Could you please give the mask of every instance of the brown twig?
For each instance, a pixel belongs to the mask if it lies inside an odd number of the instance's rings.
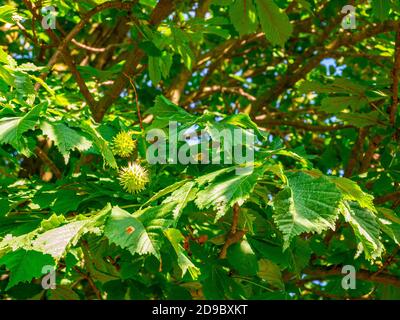
[[[140,106],[138,100],[138,94],[134,83],[130,77],[128,75],[124,73],[124,75],[128,78],[131,85],[134,91],[135,95],[135,99],[137,110],[137,114],[139,122],[140,127],[143,132],[144,130],[141,114]]]
[[[238,204],[239,203],[235,203],[233,207],[233,215],[231,227],[230,231],[227,236],[226,240],[221,250],[219,257],[221,259],[225,259],[226,257],[228,248],[233,244],[239,242],[242,238],[244,236],[245,232],[244,230],[237,230],[238,222],[239,220],[240,208]]]
[[[398,28],[400,24],[400,21],[385,21],[384,23],[378,24],[371,24],[363,28],[361,32],[350,34],[346,33],[341,36],[337,37],[327,45],[321,47],[319,53],[315,54],[314,55],[315,47],[310,48],[310,58],[306,60],[304,52],[288,69],[288,72],[278,82],[274,88],[269,88],[260,95],[255,103],[254,102],[252,113],[255,114],[255,113],[271,103],[287,90],[287,88],[292,87],[318,65],[325,58],[329,56],[334,52],[342,47],[354,46],[354,44],[381,33],[386,33]],[[321,38],[325,42],[326,36],[322,35]]]
[[[76,271],[81,274],[88,282],[93,291],[98,299],[102,301],[102,297],[101,292],[96,286],[93,280],[90,275],[90,272],[85,273],[79,269]],[[88,270],[89,270],[94,266],[90,265],[92,264],[90,257],[90,249],[88,244],[86,240],[81,240],[82,249],[85,261],[85,265],[86,265]]]
[[[145,57],[145,52],[140,48],[138,47],[129,51],[121,75],[116,78],[113,84],[105,93],[102,99],[98,103],[96,107],[96,111],[94,114],[94,118],[96,122],[100,122],[103,118],[108,109],[119,96],[126,85],[126,78],[124,74],[132,75],[138,72],[137,68],[141,60]],[[157,4],[152,13],[150,18],[149,25],[156,26],[170,14],[174,9],[178,1],[174,2],[169,0],[160,0]]]
[[[49,70],[51,69],[53,65],[57,62],[59,56],[64,54],[63,53],[67,47],[68,43],[72,42],[76,45],[81,45],[74,38],[84,27],[89,21],[92,17],[98,13],[107,9],[114,8],[122,9],[126,10],[130,10],[137,1],[130,2],[110,1],[101,4],[92,9],[83,15],[83,16],[79,22],[66,36],[63,40],[58,40],[58,47],[56,51],[50,59],[47,66]],[[44,80],[51,71],[47,71],[40,75],[40,79]],[[35,86],[36,91],[40,88],[41,84],[37,83]]]
[[[375,276],[376,276],[380,274],[390,265],[394,262],[396,261],[396,257],[399,250],[400,250],[400,246],[397,246],[386,260],[379,270],[372,275]]]
[[[257,118],[254,121],[260,125],[271,127],[269,126],[287,126],[305,130],[309,131],[322,132],[326,132],[339,130],[351,128],[355,128],[351,125],[315,125],[310,123],[306,123],[301,121],[293,121],[289,120],[271,119],[267,118],[263,119]]]
[[[57,52],[60,52],[63,57],[65,62],[69,68],[75,79],[81,92],[89,106],[92,112],[95,112],[95,101],[88,88],[83,78],[77,68],[71,55],[67,49],[61,45],[62,43],[58,36],[51,28],[45,30],[46,31],[53,43],[59,46],[62,49],[58,49]],[[42,21],[43,18],[40,13],[36,12],[37,7],[36,9],[35,5],[28,0],[23,0],[26,6],[32,14],[33,17],[37,20]]]
[[[368,128],[362,128],[359,130],[359,134],[357,140],[354,145],[352,149],[351,156],[347,165],[344,176],[347,177],[351,177],[363,150],[363,145],[369,130]]]
[[[99,300],[102,300],[102,296],[100,291],[96,286],[93,280],[90,276],[89,273],[86,273],[81,270],[77,267],[75,265],[74,270],[82,276],[82,278],[83,278],[88,281],[89,286],[91,287],[96,296]]]
[[[392,72],[392,78],[393,82],[392,89],[393,94],[392,99],[392,103],[389,109],[390,122],[393,127],[394,127],[395,123],[397,110],[399,101],[399,91],[398,86],[399,86],[400,64],[400,27],[398,27],[398,29],[396,33],[395,50],[395,55],[394,64]]]
[[[369,146],[361,162],[361,164],[359,172],[361,174],[367,172],[371,165],[371,163],[374,154],[379,147],[381,142],[382,142],[383,138],[382,136],[375,136],[375,137],[371,139]]]
[[[399,199],[400,197],[400,191],[395,191],[397,192],[390,193],[380,197],[375,198],[374,201],[375,204],[378,205],[382,204],[389,201],[395,201]]]
[[[38,157],[46,164],[55,175],[57,179],[61,179],[62,175],[61,171],[58,168],[54,163],[47,155],[42,149],[37,146],[35,148],[35,152]]]

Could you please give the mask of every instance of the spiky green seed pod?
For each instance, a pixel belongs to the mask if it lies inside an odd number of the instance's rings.
[[[133,152],[135,147],[135,142],[132,138],[130,134],[127,132],[122,131],[115,136],[113,140],[113,148],[114,154],[122,157],[125,158],[129,157]]]
[[[140,165],[136,163],[129,163],[127,167],[122,168],[119,174],[120,183],[125,190],[130,193],[134,194],[134,193],[142,191],[145,187],[149,180],[148,172]]]

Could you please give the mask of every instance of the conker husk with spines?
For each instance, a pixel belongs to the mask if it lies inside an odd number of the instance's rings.
[[[125,167],[120,170],[119,177],[120,183],[125,190],[130,193],[134,194],[143,190],[144,190],[146,185],[149,181],[149,175],[146,169],[141,166],[140,164],[136,163],[128,163],[128,167]]]
[[[128,157],[134,152],[135,146],[135,142],[132,138],[130,133],[128,132],[122,131],[116,135],[113,140],[113,147],[112,147],[114,154],[119,156],[123,158],[127,158]]]

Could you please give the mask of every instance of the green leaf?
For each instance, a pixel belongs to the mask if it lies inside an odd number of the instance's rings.
[[[255,32],[257,29],[257,19],[255,7],[252,0],[235,0],[230,6],[229,11],[230,19],[240,36],[241,36]]]
[[[308,1],[304,0],[297,0],[298,4],[299,2],[301,6],[306,9],[309,13],[313,14],[312,7],[310,3]]]
[[[165,51],[162,53],[162,57],[159,60],[159,65],[162,76],[165,79],[167,79],[170,73],[170,71],[172,64],[172,56],[166,52]]]
[[[141,206],[143,207],[156,200],[164,196],[173,192],[179,188],[187,182],[187,180],[182,180],[174,183],[159,191],[155,194]]]
[[[157,128],[161,128],[167,126],[170,121],[183,122],[181,123],[192,121],[196,118],[195,117],[178,106],[173,103],[162,95],[156,97],[154,106],[146,111],[144,115],[152,114],[157,116],[155,120],[158,120],[153,122],[153,127]]]
[[[376,211],[373,201],[374,197],[366,193],[358,186],[358,184],[351,180],[343,177],[328,177],[332,182],[336,184],[336,185],[343,194],[344,196],[344,200],[357,201],[361,207],[368,209],[373,212],[377,212]]]
[[[10,5],[2,5],[0,8],[0,21],[7,23],[14,24],[14,22],[13,17],[16,12],[16,8]]]
[[[344,202],[343,208],[342,212],[346,220],[351,226],[357,238],[360,242],[361,248],[362,248],[367,259],[372,260],[379,258],[382,254],[384,247],[380,240],[380,231],[379,224],[377,218],[374,213],[364,208],[360,207],[358,203],[354,202]]]
[[[289,38],[292,32],[293,28],[286,13],[282,12],[279,7],[275,4],[273,0],[255,0],[258,15],[262,28],[265,33],[267,39],[274,45],[278,45],[283,47],[285,43]]]
[[[350,107],[352,111],[357,111],[367,104],[368,101],[358,96],[345,96],[343,97],[327,97],[322,100],[320,109],[326,112],[331,113],[339,112],[347,108],[348,107]]]
[[[159,64],[159,58],[157,57],[149,56],[148,59],[149,73],[150,79],[152,82],[155,87],[160,81],[161,79],[161,72]]]
[[[161,52],[153,42],[148,40],[139,43],[139,47],[145,51],[148,56],[155,57],[159,57],[161,56]]]
[[[2,217],[6,215],[10,210],[11,208],[10,209],[10,204],[8,200],[9,199],[0,199],[0,217]]]
[[[363,95],[367,89],[366,87],[354,81],[348,79],[342,78],[336,78],[332,83],[328,84],[324,84],[317,81],[305,81],[300,84],[299,89],[301,93],[307,93],[313,91],[317,93],[338,93],[345,94],[343,93],[351,94],[355,94],[359,96]]]
[[[96,129],[93,123],[89,122],[83,122],[81,125],[81,129],[88,133],[93,140],[94,143],[100,151],[103,157],[103,158],[108,165],[113,168],[117,168],[118,166],[114,157],[113,153],[109,147],[107,142]]]
[[[188,270],[191,276],[194,280],[198,278],[200,271],[190,260],[186,255],[183,248],[180,243],[184,240],[184,237],[179,230],[171,228],[163,231],[165,235],[170,242],[175,251],[178,258],[178,264],[181,269],[182,273],[182,278]]]
[[[72,289],[66,285],[57,285],[55,289],[54,290],[50,290],[48,291],[49,295],[49,300],[58,300],[56,301],[65,300],[80,300],[80,298],[78,294]]]
[[[10,279],[7,286],[6,290],[22,282],[29,282],[34,278],[38,278],[43,275],[42,271],[43,267],[48,266],[54,266],[54,262],[53,258],[49,255],[38,252],[33,250],[28,251],[20,249],[3,256],[0,260],[0,265],[5,265],[10,272]]]
[[[74,245],[81,235],[84,228],[91,220],[82,220],[80,221],[75,221],[67,224],[61,227],[56,228],[39,235],[32,243],[33,249],[50,255],[54,258],[57,259],[61,258],[70,244]]]
[[[256,275],[259,269],[258,266],[257,258],[254,252],[246,240],[243,240],[239,243],[233,244],[228,248],[227,257],[228,261],[232,268],[236,270],[239,274],[247,276],[252,276]]]
[[[250,129],[254,130],[259,137],[263,137],[263,135],[259,129],[256,123],[253,122],[249,116],[249,115],[241,113],[231,115],[225,118],[220,122],[230,124],[241,127],[245,129]]]
[[[196,195],[198,189],[194,187],[196,184],[192,181],[185,183],[183,186],[176,190],[168,197],[162,202],[165,203],[176,203],[176,204],[173,210],[173,217],[177,222],[183,210],[187,205],[187,203],[195,199]]]
[[[191,70],[193,66],[194,60],[195,62],[195,57],[192,50],[190,48],[186,43],[182,42],[181,42],[176,45],[176,47],[177,51],[181,57],[183,61],[184,64],[188,70]]]
[[[230,167],[224,168],[219,170],[213,171],[207,174],[201,176],[196,179],[197,182],[199,186],[200,187],[204,185],[213,181],[221,175],[227,173],[231,172],[236,169],[236,166],[232,166]]]
[[[153,243],[142,223],[136,218],[127,212],[117,207],[113,207],[111,214],[106,223],[104,231],[106,236],[109,240],[109,241],[129,250],[133,254],[138,253],[139,255],[148,254],[152,254],[160,259],[159,248],[155,243]]]
[[[337,116],[342,120],[346,121],[359,128],[360,128],[368,126],[379,125],[379,114],[376,110],[368,113],[342,113]]]
[[[258,266],[259,270],[257,274],[260,278],[264,280],[268,283],[275,288],[282,290],[284,290],[284,284],[282,280],[282,275],[279,266],[272,262],[272,261],[266,259],[262,259],[258,261]]]
[[[55,123],[51,122],[43,121],[41,125],[41,129],[45,135],[53,141],[63,156],[66,164],[69,162],[70,152],[74,149],[81,151],[81,152],[87,150],[92,146],[91,142],[72,129],[62,123]]]
[[[206,209],[212,207],[217,210],[217,214],[214,221],[216,221],[224,215],[229,208],[233,206],[233,204],[237,202],[241,205],[249,198],[259,177],[264,173],[265,169],[264,167],[254,168],[253,172],[248,172],[244,174],[230,176],[220,181],[208,185],[205,189],[198,192],[195,202],[200,209]]]
[[[207,276],[205,276],[202,282],[202,286],[205,298],[211,300],[234,299],[238,299],[243,296],[244,292],[243,288],[233,278],[228,275],[227,271],[222,268],[218,265],[212,264],[209,271]]]
[[[381,21],[383,21],[388,20],[390,11],[391,5],[389,0],[372,0],[371,7],[372,5],[372,11],[375,16]]]
[[[386,234],[398,245],[400,245],[400,218],[396,216],[393,210],[386,208],[378,208],[378,222],[382,231]]]
[[[25,116],[21,117],[17,117],[7,118],[0,119],[0,144],[4,144],[7,143],[12,145],[16,150],[24,155],[29,156],[30,152],[27,146],[27,139],[22,135],[28,131],[34,129],[38,119],[40,113],[42,109],[42,105],[38,105],[28,112]]]
[[[295,172],[297,173],[287,174],[288,183],[286,188],[277,194],[273,202],[274,212],[273,217],[275,222],[279,229],[283,233],[284,243],[284,249],[288,248],[290,242],[292,238],[304,232],[315,232],[320,233],[329,228],[334,229],[336,220],[338,216],[338,208],[341,194],[334,184],[324,177],[314,178],[303,172]]]

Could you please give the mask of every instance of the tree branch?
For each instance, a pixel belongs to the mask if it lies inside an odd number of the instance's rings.
[[[40,77],[43,81],[46,78],[50,71],[50,70],[57,61],[60,55],[62,55],[67,47],[68,43],[72,42],[76,45],[88,49],[89,47],[81,44],[73,38],[80,32],[93,16],[102,11],[112,8],[116,8],[120,9],[129,10],[138,2],[136,1],[127,2],[113,1],[109,1],[101,4],[84,14],[80,21],[75,26],[62,41],[58,40],[58,47],[56,51],[50,59],[47,66],[49,71],[41,74]],[[36,91],[40,88],[41,84],[37,83],[35,86]]]
[[[77,69],[72,57],[68,51],[69,50],[63,49],[59,51],[63,57],[65,62],[74,76],[77,83],[81,92],[89,106],[93,113],[95,109],[95,101],[89,90],[86,85],[80,73]],[[36,12],[36,7],[28,0],[23,0],[26,6],[32,14],[35,19],[41,21],[43,18],[39,12]],[[48,28],[46,31],[54,44],[60,46],[61,41],[57,35],[52,29]]]
[[[47,155],[43,150],[36,146],[35,148],[35,152],[38,157],[46,164],[55,175],[57,179],[61,179],[62,175],[62,173],[61,172],[53,162]]]
[[[287,88],[293,87],[298,81],[302,79],[324,59],[341,47],[352,46],[356,43],[360,42],[375,35],[392,31],[393,29],[397,29],[400,24],[400,21],[387,21],[380,24],[373,24],[366,27],[360,32],[352,34],[346,33],[326,45],[319,48],[315,47],[311,48],[313,54],[310,59],[306,60],[303,54],[294,62],[293,66],[289,66],[288,71],[277,83],[274,88],[269,89],[262,93],[253,106],[253,113],[259,111],[262,107],[271,103],[287,90]],[[318,53],[314,54],[316,50]]]
[[[270,119],[262,117],[257,117],[255,120],[256,123],[260,125],[269,127],[272,126],[287,126],[305,130],[309,131],[324,132],[334,131],[344,129],[351,128],[355,128],[351,125],[316,125],[302,122],[302,121],[281,120],[279,119]]]
[[[370,129],[366,128],[361,128],[359,131],[358,137],[352,149],[349,161],[344,174],[345,177],[351,177],[355,168],[360,157],[360,155],[363,150],[363,146],[367,135]]]
[[[383,204],[389,201],[395,201],[399,199],[400,197],[400,191],[395,191],[397,192],[390,193],[380,197],[378,197],[374,199],[374,203],[377,205]]]
[[[392,78],[393,82],[392,89],[393,94],[392,99],[392,103],[389,109],[389,112],[390,122],[393,127],[395,126],[396,115],[399,101],[399,91],[398,87],[399,87],[400,64],[400,27],[398,27],[398,29],[396,33],[395,48],[395,55],[394,64],[392,72]]]
[[[238,223],[239,219],[240,208],[238,204],[239,203],[235,203],[233,207],[233,216],[232,220],[231,229],[227,236],[226,240],[220,252],[219,258],[221,259],[225,259],[226,257],[228,248],[233,244],[239,242],[242,238],[244,236],[245,232],[244,230],[237,230]]]
[[[122,91],[126,86],[127,82],[126,76],[124,74],[131,76],[133,76],[141,60],[145,55],[144,51],[138,47],[137,47],[129,52],[121,74],[117,78],[112,86],[106,91],[104,96],[98,103],[93,114],[95,121],[100,122],[103,118],[108,109],[112,104],[119,96]],[[153,11],[149,24],[153,26],[156,26],[169,15],[173,11],[175,6],[178,1],[172,4],[170,0],[160,0]]]
[[[386,273],[375,274],[366,270],[358,270],[356,273],[356,279],[378,283],[390,285],[400,288],[400,278]],[[324,268],[308,268],[302,271],[305,274],[309,276],[299,281],[304,282],[308,282],[316,280],[326,280],[327,277],[336,276],[343,276],[342,272],[342,268],[338,267],[330,268]]]

